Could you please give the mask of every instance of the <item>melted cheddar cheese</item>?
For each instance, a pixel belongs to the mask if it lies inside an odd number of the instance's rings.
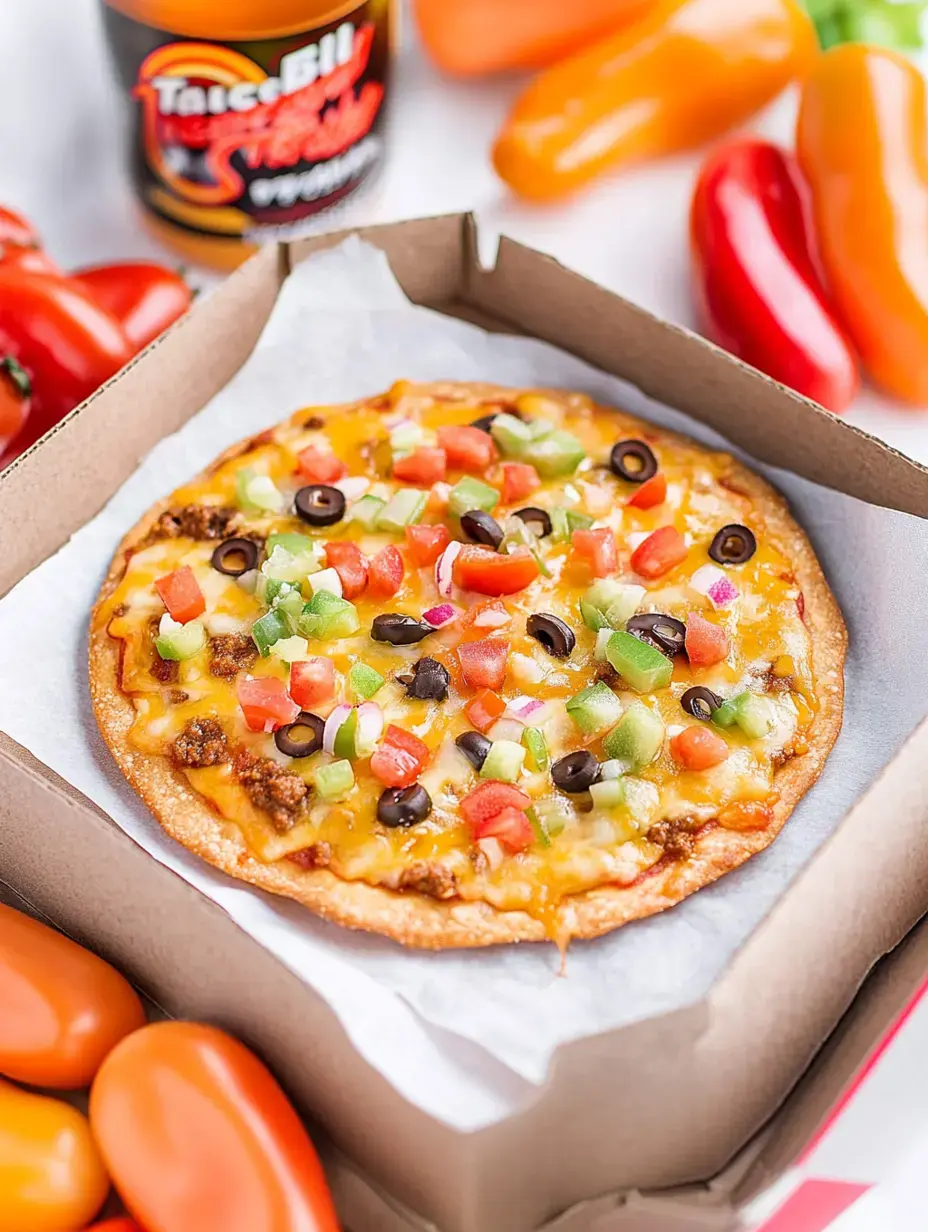
[[[371,621],[384,611],[419,616],[440,602],[432,567],[407,567],[401,590],[390,600],[356,599],[360,630],[350,638],[309,645],[309,654],[332,659],[337,673],[337,697],[317,710],[322,718],[347,697],[347,675],[353,663],[367,663],[387,679],[374,699],[389,722],[412,732],[428,745],[433,759],[420,778],[433,803],[427,820],[410,828],[387,829],[376,818],[381,787],[365,759],[354,762],[356,784],[346,800],[328,804],[312,792],[290,829],[274,826],[237,780],[231,763],[175,770],[223,816],[239,827],[250,850],[261,860],[274,861],[325,844],[328,865],[339,877],[397,888],[405,871],[417,866],[440,872],[457,896],[548,918],[561,898],[604,884],[629,884],[662,858],[664,848],[647,836],[657,821],[762,826],[776,797],[775,772],[785,758],[800,752],[816,708],[810,639],[786,545],[776,541],[753,502],[729,480],[731,458],[665,436],[619,413],[601,410],[581,395],[520,394],[513,404],[524,417],[552,419],[578,437],[588,454],[572,477],[546,480],[531,497],[494,512],[500,523],[518,506],[568,507],[613,530],[619,547],[619,578],[646,587],[638,612],[660,612],[685,620],[693,611],[726,628],[730,650],[725,660],[711,667],[692,668],[683,654],[675,658],[670,686],[640,696],[611,680],[622,705],[638,697],[664,722],[668,737],[657,759],[634,773],[657,789],[651,817],[591,808],[589,797],[560,794],[547,773],[523,772],[518,785],[536,801],[559,797],[564,828],[545,845],[541,841],[516,854],[498,843],[476,845],[457,802],[480,781],[452,744],[470,725],[463,710],[473,693],[462,680],[454,650],[464,635],[460,618],[413,646],[396,647],[371,640]],[[154,582],[184,565],[190,565],[206,600],[207,634],[247,633],[265,609],[253,594],[209,563],[215,544],[179,537],[149,540],[128,555],[123,576],[99,612],[99,620],[122,645],[121,685],[137,710],[130,743],[141,752],[172,758],[172,745],[192,719],[207,716],[219,721],[231,746],[281,762],[309,784],[327,754],[292,760],[277,750],[273,735],[249,731],[237,701],[235,682],[211,674],[209,647],[178,666],[176,682],[164,683],[152,672],[152,625],[165,611]],[[469,422],[496,409],[451,386],[440,400],[400,383],[386,396],[350,410],[308,408],[202,479],[172,494],[171,506],[235,506],[237,473],[245,466],[270,477],[290,501],[298,487],[297,454],[311,444],[332,452],[385,499],[401,486],[390,477],[389,424],[402,417],[428,428]],[[564,702],[598,677],[603,665],[594,659],[596,634],[584,625],[579,602],[593,579],[570,545],[539,540],[547,571],[522,592],[504,597],[508,624],[484,631],[509,641],[504,700],[527,696],[547,702],[543,727],[551,761],[580,748],[602,757],[602,734],[589,740],[574,725]],[[729,746],[728,760],[706,771],[685,771],[670,756],[670,736],[699,721],[682,710],[679,698],[696,683],[727,697],[747,688],[766,693],[777,719],[768,736],[750,741],[735,728],[720,733]],[[728,523],[744,523],[757,535],[757,553],[730,572],[739,598],[719,612],[690,583],[717,531]],[[667,483],[667,500],[648,510],[628,505],[636,486],[613,475],[607,465],[612,444],[624,438],[649,439]],[[354,539],[369,558],[387,543],[404,544],[399,534],[368,533],[350,519],[316,530],[290,514],[244,514],[234,534],[296,531],[322,541]],[[636,576],[628,564],[633,546],[654,529],[672,524],[685,536],[688,557],[664,576],[650,582]],[[451,692],[445,701],[412,701],[396,678],[426,654],[441,661],[452,674]],[[555,660],[526,631],[527,616],[538,611],[559,616],[577,635],[570,657]],[[289,665],[272,653],[247,668],[251,675],[289,678]],[[445,522],[454,538],[464,538],[458,523],[441,510],[442,488],[433,492],[424,522]],[[464,610],[480,596],[457,593],[452,601]],[[497,470],[480,477],[493,485]]]

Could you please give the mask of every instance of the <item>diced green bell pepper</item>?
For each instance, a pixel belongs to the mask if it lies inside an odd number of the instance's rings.
[[[555,542],[569,542],[571,533],[568,517],[568,511],[562,507],[556,506],[548,509],[552,525],[551,539]]]
[[[549,847],[551,843],[551,837],[543,819],[538,813],[534,806],[527,808],[526,813],[536,839],[543,847]]]
[[[358,718],[357,710],[352,708],[336,732],[333,748],[335,757],[353,759],[356,755],[356,738]]]
[[[291,632],[288,622],[284,614],[277,609],[271,609],[262,615],[254,624],[252,628],[252,637],[262,657],[267,657],[270,653],[272,647],[279,641],[290,636]]]
[[[281,512],[286,504],[283,495],[268,476],[257,473],[253,468],[245,467],[236,472],[236,501],[241,509],[251,512]]]
[[[469,511],[482,510],[490,514],[499,502],[500,494],[496,489],[470,476],[464,476],[449,492],[449,511],[453,516],[460,517]]]
[[[323,799],[334,800],[345,797],[355,785],[354,771],[349,760],[339,760],[318,767],[313,776],[317,792]]]
[[[359,661],[351,667],[348,674],[349,686],[356,695],[366,700],[374,696],[385,683],[385,678],[373,668]]]
[[[300,589],[292,588],[278,596],[272,605],[275,610],[285,617],[291,635],[299,632],[299,622],[304,606],[304,600]]]
[[[193,657],[206,645],[207,638],[205,628],[201,621],[195,620],[182,624],[173,620],[169,615],[165,614],[161,619],[158,636],[155,640],[155,645],[159,655],[163,660],[184,661]]]
[[[359,499],[350,509],[348,519],[357,522],[370,532],[375,530],[381,511],[386,507],[386,501],[374,495],[368,494]]]
[[[429,493],[418,489],[404,488],[398,490],[384,507],[379,512],[376,523],[376,529],[402,533],[407,526],[418,522],[424,512]]]
[[[623,678],[630,688],[638,692],[649,692],[670,684],[673,668],[672,661],[653,646],[635,637],[626,631],[620,630],[613,634],[606,647],[606,656],[609,662]]]
[[[538,440],[530,441],[519,453],[519,459],[532,465],[544,479],[572,474],[587,455],[584,446],[572,433],[562,430],[556,430]]]
[[[571,534],[578,529],[588,529],[593,525],[594,519],[591,517],[578,511],[568,510],[566,514],[568,529]]]
[[[542,772],[548,769],[549,761],[547,745],[543,732],[538,728],[526,728],[522,736],[522,742],[528,753],[529,768],[535,772]]]
[[[589,790],[594,806],[600,809],[612,809],[621,806],[624,802],[624,792],[621,779],[612,779],[594,783],[590,786]]]
[[[549,796],[536,801],[527,812],[531,823],[536,832],[552,838],[561,833],[565,828],[570,807],[559,796]]]
[[[665,735],[665,727],[660,717],[636,699],[628,705],[618,724],[604,739],[604,751],[609,759],[618,759],[626,763],[629,768],[638,769],[648,764],[658,756],[663,746]]]
[[[621,702],[607,685],[601,681],[585,688],[566,702],[567,712],[580,731],[586,734],[594,734],[615,725],[621,716],[622,710]]]
[[[526,755],[526,749],[513,741],[502,739],[492,743],[480,772],[482,778],[499,780],[505,782],[516,782],[521,772]]]
[[[532,441],[532,430],[529,424],[508,413],[503,413],[495,416],[490,425],[490,434],[504,455],[518,455],[523,448]]]
[[[588,626],[595,631],[606,627],[620,629],[635,612],[645,593],[645,588],[634,584],[620,582],[614,579],[606,578],[598,581],[588,588],[580,602],[581,615]]]
[[[306,637],[321,640],[329,640],[350,637],[360,629],[360,621],[354,604],[327,591],[321,590],[315,594],[304,607],[298,622],[298,631]]]
[[[293,531],[293,533],[275,533],[268,536],[266,543],[266,550],[268,558],[272,557],[275,548],[280,547],[291,555],[296,557],[308,552],[315,553],[315,541],[309,537]]]
[[[723,702],[711,715],[712,722],[721,728],[729,728],[735,725],[750,739],[760,739],[768,735],[776,724],[776,711],[771,701],[749,691],[745,691]]]

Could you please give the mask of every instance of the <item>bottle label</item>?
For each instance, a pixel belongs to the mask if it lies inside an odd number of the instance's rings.
[[[134,21],[105,6],[105,20],[121,83],[132,108],[132,175],[138,194],[153,213],[192,232],[254,241],[298,235],[307,219],[351,193],[382,160],[384,115],[390,53],[389,0],[369,0],[335,21],[290,37],[231,43],[185,40]]]

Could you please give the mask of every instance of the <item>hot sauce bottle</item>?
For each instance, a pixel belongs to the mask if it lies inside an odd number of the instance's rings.
[[[294,238],[319,226],[318,214],[366,186],[382,161],[391,48],[391,0],[102,0],[105,30],[130,119],[130,169],[134,187],[152,229],[187,259],[227,269],[243,261],[262,241]]]

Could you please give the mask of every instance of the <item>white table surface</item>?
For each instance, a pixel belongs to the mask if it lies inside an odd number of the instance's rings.
[[[493,174],[487,151],[519,79],[463,84],[443,80],[419,54],[407,22],[394,95],[387,168],[370,200],[348,212],[346,222],[373,222],[466,209],[477,210],[489,258],[498,233],[506,233],[546,252],[664,317],[691,326],[695,324],[689,296],[686,215],[699,155],[669,159],[605,182],[568,206],[530,207],[514,201]],[[136,257],[169,258],[139,225],[123,170],[118,103],[110,81],[95,0],[0,0],[0,201],[26,212],[38,225],[53,256],[66,267],[107,259]],[[899,407],[866,389],[846,418],[921,461],[928,462],[928,412]],[[905,1086],[905,1066],[893,1085],[877,1071],[872,1079],[881,1125],[868,1118],[869,1129],[892,1135],[896,1092]],[[786,95],[751,127],[779,141],[791,141],[796,99]],[[903,1226],[875,1211],[869,1219],[863,1202],[846,1232],[868,1232]],[[928,1106],[924,1108],[920,1132],[905,1118],[906,1137],[923,1159],[928,1131]],[[920,1057],[928,1040],[928,1020],[909,1029],[922,1031]],[[928,1201],[908,1186],[908,1215],[914,1202]],[[866,1148],[863,1137],[856,1148],[844,1143],[844,1158]]]

